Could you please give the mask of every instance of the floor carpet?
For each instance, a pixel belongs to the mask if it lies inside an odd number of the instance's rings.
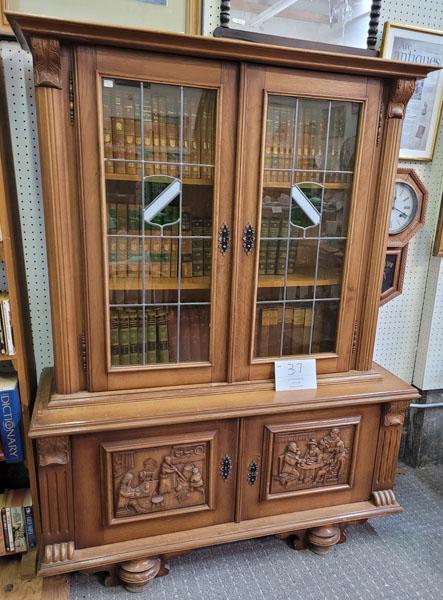
[[[155,600],[296,600],[373,600],[384,599],[407,600],[412,599],[443,600],[443,467],[436,466],[414,469],[400,465],[395,494],[405,510],[401,515],[372,520],[363,525],[348,528],[347,542],[338,546],[327,556],[321,557],[309,551],[295,551],[284,541],[269,537],[197,550],[171,561],[171,570],[168,576],[155,579],[143,593],[134,595],[119,587],[104,588],[96,575],[75,574],[71,580],[70,600],[99,600],[144,598]]]

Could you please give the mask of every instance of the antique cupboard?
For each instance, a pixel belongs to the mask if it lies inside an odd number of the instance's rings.
[[[401,511],[392,490],[404,414],[417,391],[372,362],[388,221],[404,110],[417,80],[433,69],[368,57],[75,23],[10,13],[9,18],[21,43],[33,53],[48,247],[55,365],[42,376],[31,428],[36,445],[43,536],[39,570],[43,576],[78,570],[108,570],[134,592],[165,571],[167,558],[193,548],[270,534],[293,535],[299,548],[308,545],[321,554],[343,539],[345,524]],[[276,393],[273,378],[275,358],[307,355],[317,359],[318,389]]]

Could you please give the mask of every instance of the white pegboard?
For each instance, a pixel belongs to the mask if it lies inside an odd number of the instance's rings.
[[[204,0],[203,5],[203,24],[202,29],[203,35],[211,35],[215,28],[219,26],[220,22],[220,0]]]
[[[442,192],[443,152],[443,127],[441,122],[433,162],[411,162],[401,161],[400,165],[414,168],[428,189],[429,193],[429,207],[425,228],[410,242],[402,295],[380,308],[374,359],[385,367],[409,382],[413,382],[422,389],[443,388],[443,327],[438,328],[438,315],[435,311],[437,305],[443,303],[443,283],[439,259],[431,259],[432,250]],[[410,24],[420,27],[443,30],[443,12],[440,0],[411,0],[402,3],[398,0],[382,0],[381,24],[386,21]]]
[[[45,236],[40,176],[40,164],[35,104],[34,100],[32,62],[30,55],[22,50],[17,42],[1,41],[0,46],[0,53],[5,81],[14,162],[21,228],[22,232],[27,286],[29,299],[33,343],[36,362],[37,376],[43,368],[53,364],[52,344]]]

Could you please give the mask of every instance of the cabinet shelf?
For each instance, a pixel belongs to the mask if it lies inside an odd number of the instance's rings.
[[[277,189],[288,190],[291,186],[293,182],[283,182],[263,181],[263,188],[270,189]],[[317,183],[321,185],[326,189],[334,190],[349,189],[351,188],[351,184],[346,182],[327,182],[323,184],[320,182],[312,182]]]
[[[148,277],[145,282],[145,290],[178,290],[177,278],[157,278],[149,280]],[[123,278],[120,280],[110,281],[109,288],[114,291],[122,291],[143,290],[143,285],[141,279],[129,279]],[[209,277],[196,277],[192,278],[181,278],[181,290],[199,290],[210,289],[211,281]],[[298,274],[289,274],[286,284],[287,287],[308,287],[315,285],[315,279],[310,275]],[[284,276],[274,275],[259,275],[258,288],[280,288],[284,286]],[[324,274],[320,273],[316,282],[316,286],[325,286],[336,285],[340,283],[340,278],[338,274]]]
[[[105,173],[105,179],[111,181],[122,181],[141,182],[141,174],[135,174]],[[213,179],[193,178],[184,178],[182,181],[183,185],[198,186],[213,186]]]

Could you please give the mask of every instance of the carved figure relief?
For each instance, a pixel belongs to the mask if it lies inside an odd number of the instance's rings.
[[[311,488],[344,484],[348,483],[354,435],[354,425],[342,427],[333,427],[327,430],[323,429],[274,434],[273,464],[270,482],[270,493],[272,494]]]
[[[174,509],[207,504],[207,442],[198,444],[184,444],[166,447],[150,448],[120,452],[114,452],[112,456],[112,463],[114,498],[114,513],[116,518],[140,514],[146,514],[161,510],[165,511]]]

